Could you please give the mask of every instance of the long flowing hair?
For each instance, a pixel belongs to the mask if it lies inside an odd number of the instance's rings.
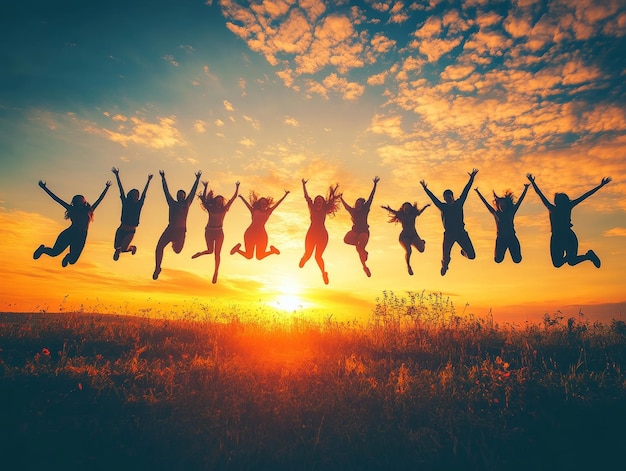
[[[334,217],[336,213],[340,207],[340,203],[341,195],[337,193],[338,187],[338,183],[334,187],[331,185],[328,190],[323,208],[330,217]]]
[[[214,191],[211,189],[208,193],[204,194],[202,193],[198,194],[198,197],[204,210],[208,212],[215,211],[219,209],[225,209],[225,206],[222,206],[222,208],[217,208],[217,202],[218,198],[224,198],[220,195],[214,195]]]
[[[74,218],[83,214],[87,214],[89,221],[92,222],[94,217],[94,211],[90,204],[86,201],[83,195],[75,195],[72,199],[70,207],[65,212],[64,218],[67,219],[73,220]]]
[[[505,201],[509,204],[506,205],[507,210],[512,210],[515,205],[515,197],[513,193],[510,189],[506,189],[503,196],[499,196],[493,191],[494,200],[493,201],[498,211],[500,206],[499,203]]]
[[[410,202],[406,202],[401,205],[401,207],[394,213],[390,213],[389,223],[402,223],[402,215],[404,214],[403,209],[403,207],[407,204],[411,205],[412,210],[411,212],[415,214],[419,212],[417,205],[417,201],[412,204]]]
[[[274,201],[273,197],[269,196],[264,196],[266,197],[259,196],[257,192],[253,190],[252,189],[249,193],[249,203],[252,208],[256,210],[260,209],[259,205],[259,201],[263,199],[267,200],[267,207],[270,208],[274,203]]]

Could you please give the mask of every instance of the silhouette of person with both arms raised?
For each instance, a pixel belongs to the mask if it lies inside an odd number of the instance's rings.
[[[322,257],[328,243],[329,238],[328,233],[325,227],[325,220],[327,215],[333,216],[339,208],[339,203],[341,195],[337,194],[338,185],[329,187],[328,194],[325,199],[322,195],[318,195],[312,200],[308,194],[306,186],[307,180],[302,179],[302,183],[304,195],[309,210],[311,222],[305,238],[305,252],[298,266],[302,268],[310,258],[315,250],[315,259],[322,273],[323,279],[325,284],[329,283],[328,274],[325,269],[325,264]]]
[[[186,234],[186,224],[189,209],[195,195],[202,171],[198,171],[195,175],[195,180],[188,196],[183,189],[178,190],[176,201],[171,195],[168,189],[164,170],[159,171],[161,176],[163,189],[169,209],[169,220],[168,225],[163,232],[158,241],[155,252],[155,268],[152,279],[157,280],[161,270],[164,249],[170,242],[174,252],[178,254],[182,251],[184,245]]]
[[[573,266],[587,260],[591,261],[599,269],[602,263],[596,253],[592,250],[587,251],[586,255],[578,255],[578,239],[572,229],[571,216],[572,209],[581,202],[596,192],[611,181],[611,177],[606,177],[602,179],[600,184],[574,200],[570,200],[569,196],[564,193],[555,193],[554,198],[554,204],[550,203],[538,187],[535,181],[535,177],[530,173],[526,175],[534,189],[549,212],[551,228],[550,250],[553,266],[557,268],[562,266],[566,263]]]
[[[367,202],[364,198],[358,198],[355,203],[354,207],[349,206],[344,200],[342,195],[340,195],[341,202],[345,208],[350,214],[353,225],[351,230],[347,232],[344,238],[344,243],[355,246],[357,252],[359,256],[364,271],[369,278],[371,276],[371,272],[366,263],[368,256],[366,249],[370,235],[368,221],[368,216],[378,182],[381,180],[377,175],[373,180],[374,184]]]
[[[441,212],[441,215],[444,228],[443,245],[443,252],[441,272],[442,276],[446,274],[451,257],[451,249],[456,242],[461,246],[461,255],[469,259],[475,259],[476,256],[474,248],[468,233],[465,229],[463,207],[478,169],[473,169],[471,173],[468,173],[470,177],[459,198],[455,200],[452,190],[446,189],[443,194],[444,202],[441,202],[427,187],[427,183],[423,180],[420,182],[426,193]]]
[[[514,217],[526,194],[529,184],[525,184],[523,192],[516,203],[513,194],[510,190],[505,191],[504,196],[500,197],[494,192],[494,206],[490,205],[476,187],[475,191],[496,220],[497,234],[494,252],[494,259],[496,263],[501,263],[504,259],[507,248],[514,263],[520,263],[522,259],[520,243],[516,235],[514,225]]]
[[[116,231],[114,241],[114,250],[113,260],[118,261],[121,252],[130,252],[134,255],[137,249],[135,245],[130,245],[133,239],[139,224],[141,210],[142,210],[149,185],[153,175],[149,174],[145,186],[140,197],[138,189],[131,189],[126,196],[120,179],[118,168],[113,167],[112,171],[115,175],[119,190],[122,204],[121,223]]]
[[[89,226],[93,219],[94,212],[106,194],[112,182],[107,181],[104,189],[93,205],[89,204],[83,195],[76,195],[72,198],[71,205],[65,202],[48,189],[45,182],[40,180],[38,184],[51,198],[65,208],[65,219],[69,219],[71,222],[70,226],[61,232],[58,236],[53,247],[47,247],[43,244],[38,247],[32,256],[36,261],[43,254],[53,257],[60,255],[69,246],[69,251],[62,260],[62,266],[65,267],[69,264],[75,264],[83,251],[86,241]]]
[[[231,255],[238,253],[248,259],[253,258],[256,250],[256,259],[261,260],[272,254],[280,254],[280,251],[275,247],[272,244],[267,252],[268,236],[265,227],[267,221],[275,209],[286,197],[290,193],[286,189],[284,194],[274,205],[272,197],[259,197],[253,190],[250,194],[250,203],[242,195],[238,195],[251,213],[251,223],[244,233],[245,252],[241,250],[241,243],[236,244],[230,251]]]
[[[425,241],[419,237],[415,227],[416,218],[431,204],[427,204],[421,209],[418,208],[416,203],[405,202],[397,212],[388,206],[380,206],[393,215],[389,221],[395,223],[400,222],[402,226],[402,230],[399,236],[399,242],[405,251],[405,259],[409,275],[414,275],[410,262],[410,258],[412,253],[412,247],[415,247],[420,253],[425,251]]]
[[[215,254],[215,266],[212,281],[213,285],[217,282],[218,274],[221,258],[221,251],[224,239],[223,224],[225,216],[238,194],[240,182],[237,180],[235,192],[229,201],[225,203],[225,198],[221,195],[214,196],[212,189],[207,194],[208,182],[203,182],[204,187],[203,192],[199,197],[202,207],[208,212],[208,221],[205,227],[205,238],[207,250],[195,253],[192,257],[192,259],[209,254]]]

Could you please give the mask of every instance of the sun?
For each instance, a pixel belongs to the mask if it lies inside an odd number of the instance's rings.
[[[283,283],[278,290],[278,294],[270,304],[274,307],[285,312],[294,312],[307,307],[308,303],[304,301],[301,295],[301,289],[299,285],[292,280],[288,280]]]

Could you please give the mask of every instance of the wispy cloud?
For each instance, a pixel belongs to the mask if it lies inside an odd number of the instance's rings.
[[[104,115],[110,117],[112,121],[119,123],[114,129],[110,129],[93,124],[87,124],[84,129],[86,133],[104,136],[109,140],[118,143],[126,148],[131,144],[157,149],[186,145],[181,132],[176,126],[176,117],[174,116],[157,118],[157,122],[149,122],[144,118],[136,116],[127,117],[119,114],[112,116],[108,113]]]

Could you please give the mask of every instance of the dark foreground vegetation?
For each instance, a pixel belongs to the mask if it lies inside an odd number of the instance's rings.
[[[309,322],[295,317],[288,320],[233,314],[187,314],[180,320],[78,313],[52,314],[0,314],[0,446],[2,469],[96,469],[319,470],[331,469],[450,470],[562,470],[623,469],[626,422],[626,323],[617,320],[608,324],[592,323],[581,316],[571,320],[548,314],[542,323],[515,327],[494,325],[490,320],[456,315],[450,303],[441,296],[409,293],[404,299],[386,292],[366,323]]]

